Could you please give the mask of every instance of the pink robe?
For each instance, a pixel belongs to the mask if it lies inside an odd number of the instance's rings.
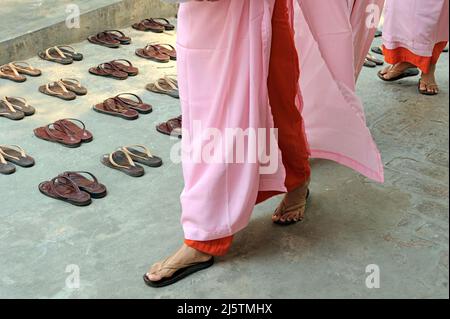
[[[186,239],[203,241],[221,238],[234,234],[247,226],[259,191],[286,191],[284,183],[286,175],[279,150],[275,149],[278,166],[269,174],[263,171],[265,166],[258,162],[228,163],[221,161],[210,163],[194,161],[192,154],[204,148],[208,144],[202,135],[194,134],[196,121],[201,121],[202,128],[213,128],[224,135],[227,128],[255,129],[264,128],[268,139],[271,135],[267,130],[274,127],[269,104],[267,84],[271,37],[271,20],[274,0],[221,0],[217,2],[193,2],[181,5],[179,13],[178,54],[178,74],[183,117],[183,170],[185,185],[181,198],[183,227]],[[383,182],[383,167],[380,155],[365,123],[363,109],[359,100],[355,95],[355,71],[353,36],[349,19],[352,9],[351,0],[332,1],[338,6],[330,11],[330,0],[300,0],[300,9],[292,3],[292,14],[299,37],[299,54],[303,66],[300,86],[304,94],[304,107],[303,114],[313,157],[330,159],[350,167],[379,182]],[[331,20],[332,29],[328,28],[331,21],[322,12],[328,12],[338,18]],[[328,33],[328,29],[344,31],[341,35]],[[298,106],[301,111],[303,104],[299,93]],[[336,59],[333,54],[344,59]]]
[[[386,0],[385,15],[385,21],[383,29],[383,34],[384,46],[388,49],[392,50],[401,47],[405,48],[419,56],[428,57],[432,56],[435,45],[440,42],[444,42],[449,40],[449,0]]]

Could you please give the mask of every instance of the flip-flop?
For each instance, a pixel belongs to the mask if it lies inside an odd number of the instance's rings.
[[[366,67],[375,68],[377,66],[376,63],[375,63],[371,61],[370,61],[366,58],[364,62],[364,66]]]
[[[170,57],[171,60],[177,60],[177,53],[175,47],[169,44],[154,44],[154,45],[161,53],[165,54]]]
[[[171,31],[175,29],[175,26],[171,24],[169,20],[165,18],[152,18],[148,20],[151,21],[162,26],[167,31]],[[160,22],[161,21],[163,22]]]
[[[181,268],[175,272],[171,277],[164,278],[158,281],[152,281],[148,278],[148,274],[144,274],[143,278],[146,285],[155,288],[159,288],[171,285],[197,272],[208,268],[214,265],[214,257],[210,257],[212,258],[207,261],[193,264],[174,265],[171,267]],[[164,266],[163,267],[164,270]]]
[[[107,63],[109,63],[114,66],[114,67],[120,71],[127,73],[130,76],[134,76],[138,75],[139,71],[139,69],[138,68],[133,66],[131,62],[125,59],[116,59],[118,60],[114,60]],[[121,63],[121,62],[125,62],[126,63]]]
[[[434,96],[439,94],[439,92],[429,92],[427,89],[423,90],[421,89],[421,85],[423,81],[422,79],[419,79],[418,86],[418,90],[420,94],[428,96]],[[428,89],[429,86],[437,86],[435,87],[439,88],[437,84],[436,83],[428,84],[425,83]]]
[[[25,116],[24,112],[16,110],[12,104],[5,99],[1,99],[0,102],[0,117],[4,117],[7,118],[11,120],[21,120],[26,117]]]
[[[50,83],[40,86],[38,91],[44,94],[62,99],[68,101],[76,99],[77,95],[73,92],[69,91],[61,81],[58,81]]]
[[[153,21],[150,19],[145,19],[143,20],[142,20],[138,23],[133,24],[132,27],[133,28],[139,31],[143,31],[147,32],[149,31],[157,33],[162,33],[165,31],[165,27],[155,21]]]
[[[162,52],[157,46],[150,44],[147,45],[147,46],[142,49],[137,49],[135,52],[137,56],[160,63],[166,63],[170,62],[171,58],[170,56]]]
[[[103,63],[95,67],[91,68],[90,67],[89,72],[94,75],[106,77],[110,77],[119,80],[125,80],[129,77],[128,73],[118,70],[115,66],[110,63]]]
[[[55,122],[55,124],[61,127],[65,130],[71,135],[75,136],[80,139],[82,143],[88,143],[94,140],[93,134],[90,131],[86,129],[86,125],[80,120],[72,118],[65,118],[67,119],[62,119]],[[78,122],[81,126],[77,125]]]
[[[66,88],[68,90],[80,96],[86,95],[88,92],[86,88],[82,86],[80,82],[76,79],[66,78],[62,79],[60,81]]]
[[[80,171],[76,172],[67,171],[61,175],[68,178],[78,186],[80,190],[84,191],[91,195],[92,198],[98,199],[103,198],[107,196],[107,190],[106,186],[100,183],[94,175],[89,172]],[[91,179],[87,178],[86,175],[88,175]]]
[[[127,45],[131,43],[131,38],[125,35],[122,31],[118,30],[105,30],[104,32],[108,34],[114,39],[118,40],[122,45]]]
[[[35,161],[34,160],[31,156],[27,155],[24,149],[17,145],[0,145],[0,156],[3,156],[4,159],[12,163],[22,167],[27,168],[31,167],[35,165]]]
[[[384,65],[384,61],[380,59],[378,59],[372,55],[370,54],[369,53],[366,57],[366,60],[370,61],[374,63],[379,66],[382,65]]]
[[[151,105],[144,103],[140,97],[134,94],[130,93],[121,93],[114,98],[118,104],[120,104],[125,107],[133,109],[140,113],[144,114],[148,114],[152,112],[153,109]],[[123,96],[134,97],[135,99],[126,98]]]
[[[82,61],[84,57],[83,58],[83,54],[76,52],[74,48],[70,46],[66,45],[57,46],[57,48],[61,50],[67,57],[71,58],[75,61]]]
[[[72,57],[65,55],[65,53],[60,49],[56,46],[47,49],[44,51],[39,52],[38,55],[40,58],[48,61],[57,63],[65,65],[72,64],[74,60],[73,59]]]
[[[90,205],[92,201],[91,197],[88,193],[83,191],[70,179],[64,176],[60,175],[50,181],[46,181],[41,183],[38,187],[40,192],[48,197],[66,202],[76,206],[86,206]]]
[[[387,82],[391,82],[399,80],[404,78],[417,76],[420,73],[418,69],[416,68],[409,68],[407,69],[397,76],[389,79],[384,78],[384,74],[381,73],[385,70],[380,70],[377,74],[380,79]]]
[[[306,210],[306,204],[307,206],[311,194],[309,188],[307,190],[306,197],[302,203],[288,207],[284,204],[284,200],[282,201],[276,210],[274,214],[278,214],[280,210],[284,210],[284,213],[281,215],[287,214],[285,213],[296,211],[294,210],[304,209],[304,214]],[[290,221],[281,221],[281,219],[277,221],[273,221],[273,223],[282,226],[288,226],[302,221],[304,217],[302,217],[296,220],[294,219]]]
[[[18,111],[23,112],[25,116],[30,116],[34,115],[36,111],[34,107],[28,104],[26,100],[22,98],[18,97],[4,97],[4,100],[8,101],[13,107],[15,109]]]
[[[52,123],[44,127],[35,128],[34,132],[35,136],[46,141],[57,143],[70,148],[76,148],[82,145],[82,141],[79,136],[73,135],[67,129],[62,126],[55,123]]]
[[[128,154],[120,149],[110,154],[106,154],[102,157],[101,162],[106,166],[113,169],[118,170],[130,176],[135,177],[140,177],[144,175],[145,171],[143,167],[134,163],[134,162]]]
[[[40,76],[42,74],[41,70],[38,69],[33,67],[28,63],[23,61],[17,61],[9,63],[9,67],[10,66],[18,71],[18,73],[34,77]]]
[[[163,134],[171,136],[175,136],[179,138],[182,138],[182,116],[179,116],[179,117],[171,119],[166,122],[160,124],[156,126],[157,131]]]
[[[152,92],[155,93],[167,95],[174,98],[179,99],[179,94],[178,85],[177,81],[167,76],[163,77],[165,78],[161,78],[157,81],[153,83],[149,83],[146,87],[147,90]]]
[[[7,175],[13,174],[16,170],[16,167],[12,164],[7,162],[4,157],[0,154],[0,174]]]
[[[135,110],[118,103],[115,99],[110,98],[101,103],[98,104],[93,107],[94,111],[105,114],[113,116],[122,118],[126,120],[135,120],[139,117],[139,113]]]
[[[11,65],[2,65],[4,66],[0,66],[0,78],[6,79],[9,80],[20,83],[24,82],[28,79],[23,75],[21,75],[15,67]]]
[[[132,145],[130,146],[126,146],[121,148],[121,150],[129,155],[133,161],[150,167],[159,167],[163,165],[162,159],[156,156],[152,155],[150,151],[146,146],[142,145]],[[140,149],[144,151],[136,150]]]
[[[381,47],[372,47],[371,50],[373,52],[380,55],[384,55],[383,50]]]
[[[95,44],[110,48],[119,48],[121,44],[121,42],[114,37],[111,33],[103,32],[98,33],[98,34],[91,36],[88,37],[88,41],[94,44]]]

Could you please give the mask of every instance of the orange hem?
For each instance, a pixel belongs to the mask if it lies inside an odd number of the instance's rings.
[[[403,62],[407,62],[412,64],[418,67],[423,73],[427,74],[430,70],[430,66],[437,63],[439,59],[442,52],[447,45],[447,41],[436,43],[431,57],[420,56],[414,53],[408,49],[403,47],[399,47],[395,49],[387,49],[383,44],[383,52],[386,62],[392,65]]]

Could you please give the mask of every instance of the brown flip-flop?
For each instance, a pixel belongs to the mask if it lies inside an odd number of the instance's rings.
[[[98,180],[92,173],[88,172],[81,171],[77,172],[67,171],[60,175],[68,178],[78,186],[80,190],[84,191],[91,195],[91,197],[97,199],[104,198],[107,194],[107,189],[105,185],[101,184]]]
[[[24,112],[20,111],[17,110],[8,100],[4,98],[0,100],[0,117],[4,117],[9,119],[12,120],[21,120],[26,117],[25,116]]]
[[[175,47],[169,44],[154,44],[154,45],[161,53],[165,54],[170,57],[171,60],[177,60],[177,53]]]
[[[180,114],[180,116],[169,120],[165,122],[160,124],[156,127],[157,131],[163,134],[178,137],[178,138],[182,138],[182,117]]]
[[[27,154],[26,153],[24,149],[17,145],[0,145],[0,155],[4,157],[4,159],[12,163],[22,167],[27,168],[31,167],[35,165],[35,162],[33,158]]]
[[[131,38],[125,35],[122,31],[118,30],[105,30],[104,32],[110,35],[113,39],[117,40],[123,45],[127,45],[131,43]]]
[[[439,94],[439,88],[438,84],[437,83],[433,83],[429,84],[424,82],[421,77],[418,83],[418,90],[420,94],[430,96],[434,96]],[[430,87],[436,87],[436,88],[438,91],[436,92],[432,92],[428,91],[429,86]],[[421,89],[421,85],[423,82],[426,86],[426,88],[425,90]]]
[[[61,81],[56,81],[39,87],[39,91],[44,94],[62,99],[68,101],[76,99],[76,94],[73,92],[69,91]]]
[[[145,48],[141,49],[137,49],[135,52],[137,56],[150,60],[161,63],[167,63],[171,60],[170,56],[162,52],[157,46],[150,44],[145,47]]]
[[[115,66],[110,63],[103,63],[96,67],[94,67],[89,69],[89,72],[94,75],[106,77],[110,77],[119,80],[125,80],[129,77],[128,73],[121,71],[115,67]]]
[[[87,89],[81,85],[80,81],[76,80],[78,79],[64,78],[66,79],[61,79],[60,81],[66,88],[68,90],[76,94],[77,95],[81,95],[79,96],[85,95],[88,93]]]
[[[148,114],[152,112],[153,109],[151,105],[144,103],[140,97],[134,94],[130,93],[121,93],[114,98],[118,104],[121,104],[122,106],[130,108],[135,110],[140,113],[144,114]],[[134,97],[135,99],[126,98],[123,96]]]
[[[17,69],[13,66],[11,64],[7,65],[0,66],[0,78],[7,79],[12,81],[22,83],[20,82],[24,82],[28,79],[23,75],[21,75]]]
[[[126,120],[135,120],[139,117],[139,113],[135,110],[118,103],[114,98],[110,98],[101,103],[98,104],[93,107],[94,111],[105,114],[113,116],[122,118]]]
[[[47,50],[43,51],[39,52],[38,55],[40,58],[48,61],[57,63],[65,65],[72,64],[74,60],[73,58],[67,55],[57,46],[46,49]]]
[[[92,43],[110,48],[119,48],[121,44],[121,42],[114,36],[111,33],[107,32],[100,32],[100,33],[88,37],[88,41]]]
[[[143,167],[134,163],[134,162],[130,156],[122,150],[120,149],[110,154],[106,154],[102,157],[101,162],[106,166],[120,171],[130,176],[135,177],[140,177],[144,175],[145,171]]]
[[[165,18],[152,18],[148,20],[150,21],[157,24],[161,25],[167,31],[171,31],[175,29],[175,26],[171,24],[169,20]],[[161,21],[163,22],[160,22]]]
[[[60,126],[69,133],[69,134],[77,137],[80,138],[82,143],[87,143],[92,142],[94,138],[92,133],[88,130],[86,128],[85,123],[77,119],[69,118],[65,118],[67,119],[62,119],[55,122],[55,124]],[[75,123],[78,123],[82,126],[80,126]]]
[[[33,67],[28,63],[23,61],[16,61],[8,64],[8,65],[17,70],[18,73],[34,77],[40,76],[42,74],[41,70],[38,69]]]
[[[53,123],[43,127],[35,128],[34,132],[35,136],[41,139],[51,142],[58,143],[64,146],[71,148],[75,148],[81,146],[82,142],[81,138],[79,136],[72,134],[69,130],[62,126],[55,123]]]
[[[65,176],[59,175],[50,181],[46,181],[41,183],[38,188],[41,193],[49,197],[67,202],[73,205],[78,206],[86,206],[90,205],[92,201],[91,196],[86,192],[81,190],[72,180]]]
[[[108,62],[112,65],[117,69],[120,71],[127,73],[130,76],[134,76],[138,75],[139,71],[139,69],[138,68],[133,66],[133,65],[129,60],[123,59],[118,59]],[[121,62],[125,62],[126,63],[121,63]]]
[[[149,31],[157,33],[162,33],[165,31],[165,27],[163,26],[159,23],[150,19],[145,19],[137,23],[133,24],[132,27],[137,30],[139,31],[143,31],[147,32]]]

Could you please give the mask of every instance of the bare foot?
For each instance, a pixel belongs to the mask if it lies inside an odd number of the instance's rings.
[[[392,65],[391,65],[380,71],[380,73],[386,81],[396,77],[400,75],[408,69],[410,68],[414,68],[416,67],[412,64],[407,62],[403,62]]]
[[[308,182],[294,190],[286,194],[284,198],[272,216],[272,220],[274,223],[286,225],[294,223],[300,221],[304,218],[304,214],[306,209],[306,205],[308,193],[309,181]]]
[[[161,262],[155,263],[150,269],[146,275],[149,280],[155,282],[159,281],[165,278],[169,278],[178,270],[200,263],[210,260],[212,256],[203,253],[195,249],[183,244],[181,248],[173,255]]]
[[[436,66],[437,65],[431,65],[429,73],[425,74],[426,73],[422,73],[419,86],[419,90],[421,94],[435,95],[439,93],[439,88],[436,82],[435,74]]]

